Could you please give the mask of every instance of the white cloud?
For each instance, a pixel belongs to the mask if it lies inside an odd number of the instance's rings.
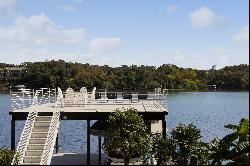
[[[228,50],[224,48],[214,48],[214,53],[213,57],[210,58],[213,59],[213,62],[216,63],[217,66],[222,67],[230,64],[230,60],[229,58],[230,56]]]
[[[9,16],[8,15],[12,14],[14,6],[15,6],[16,0],[0,0],[0,18],[5,16]]]
[[[119,46],[121,42],[120,38],[116,37],[112,37],[114,38],[94,38],[94,39],[90,41],[89,45],[90,53],[94,53],[92,54],[99,53],[108,53],[112,52],[119,47]]]
[[[58,7],[67,12],[76,12],[76,8],[74,6],[68,5],[64,5],[66,6]]]
[[[70,4],[62,6],[60,5],[56,6],[57,9],[60,9],[66,12],[76,12],[77,10],[77,6],[82,3],[82,0],[72,0],[70,3]]]
[[[85,35],[85,29],[81,28],[73,29],[65,29],[51,21],[46,15],[42,14],[40,15],[35,15],[28,18],[24,17],[19,17],[15,19],[15,23],[11,26],[6,28],[4,27],[0,27],[0,42],[6,43],[6,41],[9,45],[34,46],[42,46],[52,44],[75,44],[83,41],[83,39]]]
[[[189,18],[191,22],[191,25],[196,28],[200,28],[211,27],[217,26],[222,24],[224,20],[224,17],[216,14],[214,11],[206,7],[202,7],[198,9],[189,14]]]
[[[167,9],[168,12],[175,12],[179,7],[180,6],[173,4],[175,5],[168,6]]]
[[[62,59],[75,61],[74,60],[78,57],[79,62],[83,62],[81,59],[86,56],[80,51],[70,51],[74,48],[82,49],[83,42],[86,30],[83,28],[64,28],[50,20],[46,15],[42,14],[40,15],[35,15],[30,17],[26,17],[20,16],[15,19],[13,24],[7,27],[0,27],[0,62],[11,63],[20,63],[26,61],[36,61],[48,59]]]
[[[250,48],[249,47],[249,24],[245,26],[240,29],[237,33],[232,36],[232,40],[238,45],[242,47]]]
[[[84,63],[88,60],[88,56],[83,53],[84,52],[78,51],[63,51],[65,50],[59,51],[53,51],[46,48],[20,48],[17,50],[10,50],[7,52],[0,52],[0,62],[19,64],[23,62],[32,62],[50,60],[57,60],[61,59],[67,61],[77,62]],[[8,56],[8,59],[5,57]]]

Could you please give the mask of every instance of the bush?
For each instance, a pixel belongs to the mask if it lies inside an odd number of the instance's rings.
[[[209,148],[208,144],[200,140],[201,136],[200,134],[200,130],[196,128],[197,127],[192,124],[187,125],[181,124],[178,125],[178,126],[173,129],[168,138],[158,137],[156,137],[153,141],[153,151],[152,151],[154,155],[157,160],[157,164],[160,165],[170,164],[171,165],[199,165],[208,164]]]
[[[137,110],[132,108],[131,109],[125,110],[126,109],[120,110],[118,109],[113,113],[109,116],[108,123],[109,128],[107,134],[107,138],[103,145],[104,149],[105,152],[111,157],[120,158],[124,159],[124,164],[128,164],[131,158],[139,157],[144,156],[148,148],[149,139],[148,135],[146,131],[146,127],[144,122],[140,115],[138,115]]]
[[[212,141],[213,145],[211,149],[212,153],[210,157],[211,160],[213,165],[217,164],[221,165],[224,160],[224,162],[228,162],[228,164],[239,165],[249,165],[249,120],[245,118],[242,118],[239,124],[240,125],[236,125],[228,124],[230,125],[225,125],[226,128],[233,130],[233,132],[227,135],[220,140],[216,139]]]
[[[0,165],[11,165],[13,159],[15,155],[15,151],[9,150],[6,148],[0,148]],[[16,160],[15,165],[17,162],[17,157]]]

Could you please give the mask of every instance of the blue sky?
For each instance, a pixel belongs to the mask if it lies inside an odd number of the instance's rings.
[[[199,69],[208,69],[215,64],[218,69],[227,65],[248,64],[249,58],[249,0],[189,0],[185,1],[155,0],[64,0],[0,0],[0,62],[19,64],[25,61],[41,61],[55,59],[63,59],[67,61],[95,64],[117,66],[124,64],[149,65],[157,66],[169,63],[182,67],[189,67]]]

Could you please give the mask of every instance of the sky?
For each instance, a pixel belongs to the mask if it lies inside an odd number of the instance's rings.
[[[23,62],[30,62],[62,59],[66,61],[104,65],[116,66],[125,65],[142,65],[159,66],[163,64],[174,64],[180,67],[200,69],[209,69],[214,65],[220,68],[230,65],[249,64],[249,0],[243,0],[160,0],[0,0],[0,63],[4,63],[19,64]]]

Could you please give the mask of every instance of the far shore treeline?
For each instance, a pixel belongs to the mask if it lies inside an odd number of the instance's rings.
[[[217,89],[226,90],[249,90],[249,65],[245,64],[231,66],[227,66],[221,69],[216,70],[212,69],[206,70],[200,70],[189,68],[183,68],[170,64],[164,64],[158,67],[141,65],[142,66],[134,65],[130,66],[124,65],[117,67],[111,67],[107,65],[103,66],[68,62],[61,60],[56,61],[52,60],[53,61],[37,62],[32,63],[30,62],[26,62],[19,65],[15,65],[0,63],[0,69],[13,66],[24,67],[24,76],[20,78],[0,78],[0,89],[8,89],[10,86],[23,84],[30,88],[53,87],[60,87],[64,89],[70,87],[78,89],[84,86],[91,90],[94,86],[98,89],[110,88],[115,89],[152,89],[156,87],[159,87],[171,89],[182,89],[195,90],[208,89],[212,85],[216,85]]]

